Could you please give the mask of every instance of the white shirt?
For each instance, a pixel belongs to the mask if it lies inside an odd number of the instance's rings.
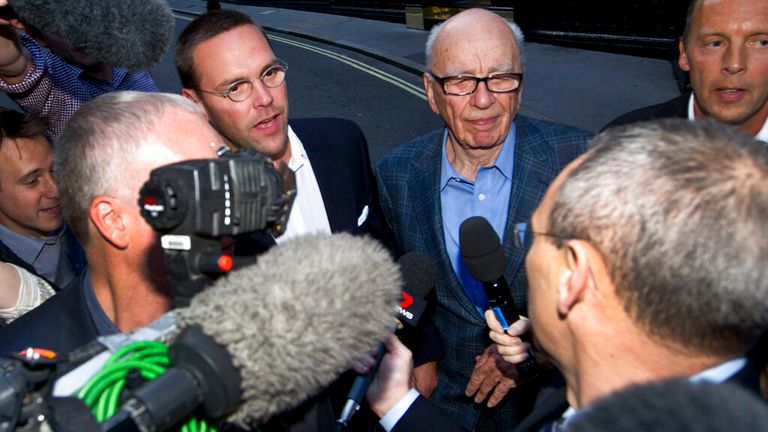
[[[768,120],[767,118],[761,129],[755,136],[755,139],[768,143]],[[689,100],[688,109],[688,120],[695,120],[695,116],[694,103],[695,103],[694,94],[692,93]]]
[[[288,125],[288,136],[290,145],[291,157],[287,166],[295,175],[297,194],[291,210],[285,232],[274,240],[279,244],[291,238],[309,234],[331,234],[330,227],[323,200],[312,166],[301,141]]]

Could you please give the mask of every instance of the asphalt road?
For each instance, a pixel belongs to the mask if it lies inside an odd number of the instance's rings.
[[[431,112],[424,97],[420,77],[364,55],[292,36],[271,32],[270,37],[277,56],[289,64],[288,76],[290,117],[339,117],[349,119],[358,123],[367,137],[372,161],[376,160],[398,145],[440,127],[442,123],[438,117]],[[180,93],[181,87],[172,59],[173,47],[152,70],[157,86],[164,92]],[[191,19],[185,16],[177,15],[175,40]],[[3,93],[0,97],[0,105],[15,109],[19,108]]]

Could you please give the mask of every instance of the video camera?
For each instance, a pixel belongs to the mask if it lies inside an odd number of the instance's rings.
[[[293,173],[282,164],[277,170],[269,158],[259,153],[249,152],[244,154],[228,153],[217,159],[191,160],[163,166],[152,171],[140,191],[138,202],[143,217],[159,234],[174,307],[187,306],[194,295],[207,287],[214,279],[236,267],[255,262],[255,257],[233,258],[234,236],[260,232],[278,236],[284,231],[296,192]],[[30,349],[11,358],[0,358],[0,431],[48,431],[63,432],[88,430],[112,432],[133,430],[115,420],[97,425],[85,403],[74,397],[53,397],[54,383],[61,384],[60,371],[80,366],[80,370],[113,352],[137,340],[157,340],[163,342],[175,329],[175,322],[166,314],[154,323],[130,335],[118,334],[102,338],[63,356],[46,350]],[[186,350],[192,357],[216,351],[196,340],[185,344],[175,343],[171,350]],[[71,374],[66,377],[77,381],[88,378]],[[134,382],[136,393],[147,387]],[[124,419],[124,423],[134,424]]]
[[[255,257],[233,258],[234,242],[232,236],[256,232],[267,232],[276,236],[284,231],[296,192],[293,173],[283,165],[282,174],[275,169],[270,159],[259,153],[251,152],[246,155],[228,154],[220,159],[186,161],[160,167],[152,171],[149,179],[140,190],[139,204],[142,215],[153,228],[160,233],[166,269],[172,293],[174,307],[187,306],[194,295],[202,290],[218,276],[235,268],[255,262]]]

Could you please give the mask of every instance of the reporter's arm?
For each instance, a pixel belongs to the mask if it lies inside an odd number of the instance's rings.
[[[10,20],[0,19],[0,78],[8,85],[16,84],[22,82],[33,67],[33,63],[29,57],[27,52],[21,43],[16,29],[20,29],[24,26],[16,19]]]

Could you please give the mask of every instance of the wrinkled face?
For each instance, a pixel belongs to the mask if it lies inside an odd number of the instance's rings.
[[[433,111],[442,117],[449,130],[449,136],[453,144],[468,149],[490,149],[501,145],[508,133],[515,115],[519,107],[522,88],[512,93],[490,93],[484,83],[480,83],[474,93],[462,96],[446,95],[438,82],[425,73],[424,83],[430,105]],[[433,73],[441,77],[464,75],[483,77],[493,74],[509,72],[522,73],[521,61],[512,30],[500,19],[494,19],[484,24],[482,31],[478,30],[479,23],[470,28],[459,23],[446,23],[438,35],[433,46],[431,68]]]
[[[288,102],[286,82],[275,88],[267,88],[259,79],[265,71],[278,62],[267,41],[258,29],[250,25],[243,25],[216,36],[198,45],[193,54],[195,69],[199,79],[198,88],[206,91],[223,92],[233,83],[242,80],[249,80],[254,83],[252,93],[244,102],[234,102],[224,97],[198,92],[194,92],[193,99],[203,107],[211,123],[229,142],[237,147],[253,149],[268,154],[274,161],[284,158],[289,151],[287,132]],[[191,96],[188,90],[184,95]]]
[[[63,222],[58,193],[52,174],[53,162],[53,149],[45,137],[40,136],[28,139],[4,139],[0,148],[0,224],[15,232],[35,238],[41,238],[60,227]]]
[[[696,100],[695,110],[697,115],[714,117],[719,120],[742,128],[753,135],[759,131],[768,116],[768,0],[703,0],[698,6],[692,17],[687,40],[680,44],[681,53],[679,62],[682,69],[690,72],[690,77]]]

